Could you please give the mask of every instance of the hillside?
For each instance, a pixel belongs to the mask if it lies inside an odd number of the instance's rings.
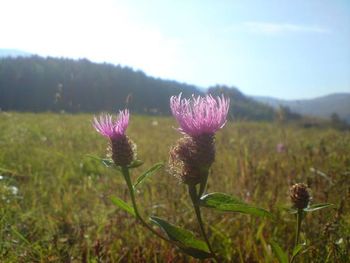
[[[79,60],[60,58],[44,58],[37,56],[26,58],[22,57],[0,59],[0,107],[4,110],[31,111],[35,112],[48,111],[86,112],[113,111],[128,106],[133,110],[140,113],[154,112],[165,113],[168,109],[168,101],[163,99],[182,92],[187,96],[198,93],[196,87],[171,81],[148,77],[142,72],[126,67],[93,63],[85,59]]]
[[[131,68],[118,65],[93,63],[85,59],[77,60],[62,58],[45,58],[37,56],[28,57],[6,58],[0,59],[0,109],[5,110],[41,112],[46,111],[86,112],[113,111],[126,107],[130,108],[134,112],[145,114],[170,114],[169,101],[170,96],[182,93],[185,98],[195,94],[203,94],[203,92],[195,86],[169,80],[165,80],[148,76],[141,71],[136,71]],[[218,95],[224,93],[231,98],[231,110],[230,115],[238,118],[272,120],[274,112],[272,108],[258,103],[247,97],[236,89],[227,87],[218,86],[209,89],[209,92]]]
[[[350,93],[338,93],[332,94],[326,96],[320,97],[314,99],[300,100],[284,100],[268,97],[264,97],[254,96],[253,98],[257,101],[266,104],[275,108],[279,108],[279,104],[280,105],[288,107],[293,111],[305,115],[329,118],[333,113],[338,113],[339,117],[345,120],[350,123]]]

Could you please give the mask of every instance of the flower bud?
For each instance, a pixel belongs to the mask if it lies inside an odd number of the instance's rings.
[[[124,167],[130,164],[135,158],[136,153],[135,148],[135,144],[126,136],[123,136],[115,138],[111,138],[110,145],[111,155],[112,159],[117,166],[124,166]]]
[[[296,183],[298,184],[294,184],[290,189],[290,197],[294,207],[298,209],[302,209],[306,208],[309,204],[311,197],[308,189],[306,184],[300,183]]]
[[[181,179],[184,183],[188,184],[193,185],[200,183],[205,178],[212,163],[214,162],[215,156],[214,135],[208,135],[204,134],[199,136],[193,137],[186,136],[178,140],[177,144],[171,149],[169,162],[170,172]]]

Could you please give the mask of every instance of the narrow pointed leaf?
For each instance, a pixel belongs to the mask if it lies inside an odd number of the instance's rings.
[[[148,177],[152,175],[161,168],[163,167],[163,163],[158,163],[156,164],[145,172],[140,176],[137,178],[136,182],[133,187],[135,188],[140,184]]]
[[[114,167],[112,166],[116,167],[116,166],[113,161],[114,160],[108,159],[101,159],[102,162],[105,166],[110,167]]]
[[[315,204],[308,207],[303,210],[306,212],[311,212],[325,208],[332,206],[333,206],[333,204],[327,203],[321,203],[319,204]]]
[[[128,213],[134,216],[135,218],[136,216],[135,212],[133,208],[134,207],[132,207],[128,204],[122,200],[117,197],[111,197],[111,201],[114,202],[112,203],[122,209]]]
[[[102,158],[92,155],[86,155],[89,157],[93,159],[97,160],[101,162],[106,166],[108,167],[112,167],[115,168],[120,169],[119,167],[115,165],[112,159]]]
[[[305,246],[305,244],[298,244],[293,250],[292,255],[292,259],[295,257],[302,251]]]
[[[136,168],[142,165],[143,163],[143,161],[139,160],[134,160],[129,166],[128,164],[128,168]]]
[[[273,217],[267,210],[249,205],[245,203],[241,200],[236,197],[232,196],[222,193],[211,193],[204,196],[200,198],[200,205],[204,207],[213,208],[220,211],[231,212],[237,212],[256,216],[265,217]]]
[[[295,214],[299,211],[297,209],[293,208],[287,208],[285,209],[288,213],[293,214]]]
[[[287,253],[283,251],[283,250],[279,245],[277,242],[271,241],[270,243],[272,247],[272,249],[274,253],[277,257],[279,261],[279,263],[288,263],[288,257]]]
[[[200,186],[198,196],[201,197],[204,193],[207,187],[207,182],[209,174],[207,173],[203,179],[202,181],[201,179]]]
[[[186,253],[196,258],[204,259],[205,258],[210,258],[211,256],[210,252],[205,242],[196,238],[193,233],[187,230],[178,227],[158,217],[154,216],[150,217],[151,221],[160,227],[168,236],[171,240],[175,241],[180,249]]]

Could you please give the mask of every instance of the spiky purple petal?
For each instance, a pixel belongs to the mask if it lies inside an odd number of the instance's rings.
[[[191,136],[197,136],[203,134],[214,134],[218,130],[224,126],[227,120],[227,116],[230,102],[229,99],[223,96],[214,98],[210,95],[206,95],[205,97],[195,97],[193,94],[192,99],[181,99],[181,94],[178,96],[172,96],[170,100],[170,105],[172,113],[177,120],[180,126],[179,131],[187,134]]]
[[[112,115],[108,114],[103,114],[99,116],[99,118],[95,117],[93,121],[93,126],[96,130],[98,132],[102,135],[111,139],[121,137],[125,135],[125,132],[128,126],[129,120],[129,112],[126,108],[125,110],[119,112],[119,116],[118,116],[117,120],[114,121]]]

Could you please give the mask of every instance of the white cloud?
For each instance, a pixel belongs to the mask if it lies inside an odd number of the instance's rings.
[[[234,29],[242,30],[251,32],[255,33],[266,34],[270,34],[297,33],[330,33],[329,29],[315,25],[303,25],[299,24],[281,23],[261,22],[247,21],[249,22],[245,22],[238,26],[235,26]]]

